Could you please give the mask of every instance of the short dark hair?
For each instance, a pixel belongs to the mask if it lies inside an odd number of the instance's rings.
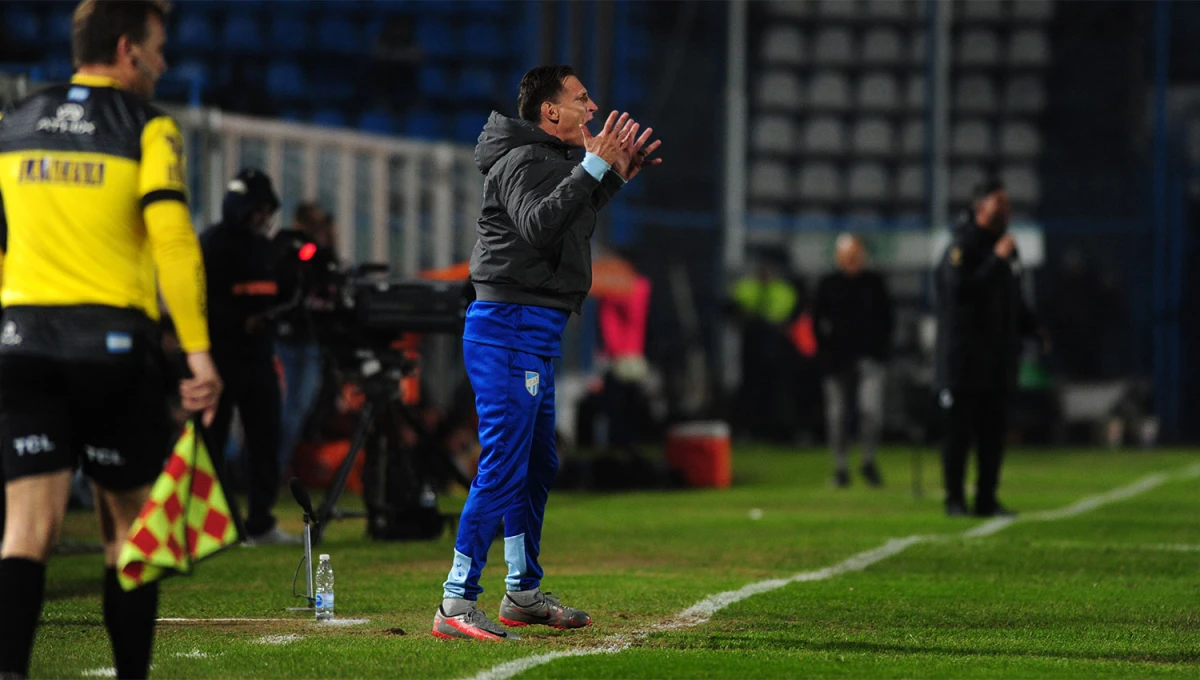
[[[320,203],[312,201],[299,203],[295,208],[294,213],[294,222],[309,228],[320,226],[329,220],[328,214]],[[325,220],[317,220],[318,213],[325,213]]]
[[[979,182],[974,186],[971,196],[971,205],[975,206],[992,194],[996,192],[1005,190],[1005,186],[1001,179],[992,177]]]
[[[72,47],[74,65],[78,67],[87,64],[111,64],[115,62],[118,43],[122,36],[128,36],[133,43],[142,43],[147,37],[149,17],[156,16],[163,21],[170,10],[169,3],[164,0],[84,0],[76,7],[73,17]]]
[[[541,122],[541,104],[546,101],[554,101],[563,91],[563,81],[570,76],[578,77],[576,72],[570,65],[548,65],[534,68],[524,75],[519,85],[518,104],[519,116],[524,120],[534,123]]]

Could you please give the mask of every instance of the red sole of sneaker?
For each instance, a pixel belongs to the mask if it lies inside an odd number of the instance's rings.
[[[441,639],[450,640],[459,639],[454,636],[441,632],[434,628],[431,632],[436,637]]]
[[[504,625],[510,627],[525,627],[531,624],[524,622],[512,620],[501,616],[497,619]]]

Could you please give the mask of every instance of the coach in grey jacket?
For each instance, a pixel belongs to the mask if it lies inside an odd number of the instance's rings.
[[[523,76],[518,97],[519,121],[493,113],[479,138],[475,160],[487,179],[470,270],[477,297],[469,308],[464,333],[464,361],[476,398],[481,449],[478,471],[461,516],[454,557],[432,631],[437,637],[503,640],[517,637],[476,608],[480,576],[492,542],[503,520],[507,594],[500,601],[499,622],[509,626],[544,625],[575,629],[591,624],[591,616],[539,591],[543,574],[539,561],[541,529],[548,492],[557,471],[553,359],[560,356],[561,335],[571,312],[578,312],[591,286],[590,242],[598,211],[645,166],[659,163],[649,158],[660,142],[648,144],[652,129],[638,135],[639,125],[626,114],[612,113],[594,138],[586,127],[597,107],[570,66],[542,66]],[[576,158],[579,146],[587,150],[581,162]]]

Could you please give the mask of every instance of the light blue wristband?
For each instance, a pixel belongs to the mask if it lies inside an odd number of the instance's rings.
[[[610,168],[610,164],[602,158],[592,152],[587,152],[581,164],[585,171],[586,171],[598,181],[602,180],[604,175]]]

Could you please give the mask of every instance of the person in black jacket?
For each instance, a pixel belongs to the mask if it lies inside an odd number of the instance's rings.
[[[1007,400],[1016,381],[1017,361],[1024,336],[1042,335],[1022,293],[1022,269],[1012,234],[1006,233],[1011,211],[1008,195],[1000,182],[991,179],[975,189],[971,210],[958,225],[936,271],[938,332],[935,382],[938,402],[948,418],[943,454],[946,513],[954,517],[967,514],[964,481],[967,454],[974,439],[977,448],[978,472],[974,514],[982,517],[1014,515],[996,499],[1004,448]]]
[[[839,488],[849,485],[848,444],[845,430],[850,400],[855,397],[863,448],[861,471],[868,483],[875,487],[882,486],[882,479],[875,461],[876,450],[882,433],[885,366],[889,353],[894,320],[892,303],[883,279],[878,273],[865,268],[866,252],[861,239],[852,234],[842,234],[837,240],[835,254],[838,270],[822,278],[818,285],[813,313],[820,360],[825,373],[824,384],[828,436],[835,464],[833,484]]]
[[[539,591],[543,573],[538,560],[545,504],[556,473],[554,357],[559,357],[562,334],[571,312],[578,313],[592,283],[590,242],[598,211],[647,164],[660,142],[647,145],[652,129],[638,135],[639,126],[626,115],[611,114],[595,138],[586,127],[597,107],[570,66],[540,66],[525,74],[518,89],[519,120],[492,113],[478,140],[476,162],[485,177],[483,203],[469,272],[478,298],[467,311],[463,347],[465,368],[476,395],[481,451],[478,470],[461,515],[452,566],[443,588],[443,600],[435,615],[432,632],[436,637],[502,640],[517,637],[476,609],[480,577],[490,546],[503,521],[507,595],[501,600],[499,622],[515,626],[535,624],[574,629],[591,624],[589,615]]]
[[[208,282],[208,304],[214,360],[220,373],[226,376],[226,385],[210,433],[214,463],[222,467],[234,408],[238,409],[244,429],[248,465],[248,513],[245,526],[250,542],[295,544],[300,539],[279,529],[271,511],[277,498],[280,476],[278,457],[280,430],[280,391],[268,314],[276,300],[278,288],[272,269],[273,251],[264,233],[280,204],[269,177],[257,169],[243,169],[230,183],[222,204],[222,221],[200,236]]]

